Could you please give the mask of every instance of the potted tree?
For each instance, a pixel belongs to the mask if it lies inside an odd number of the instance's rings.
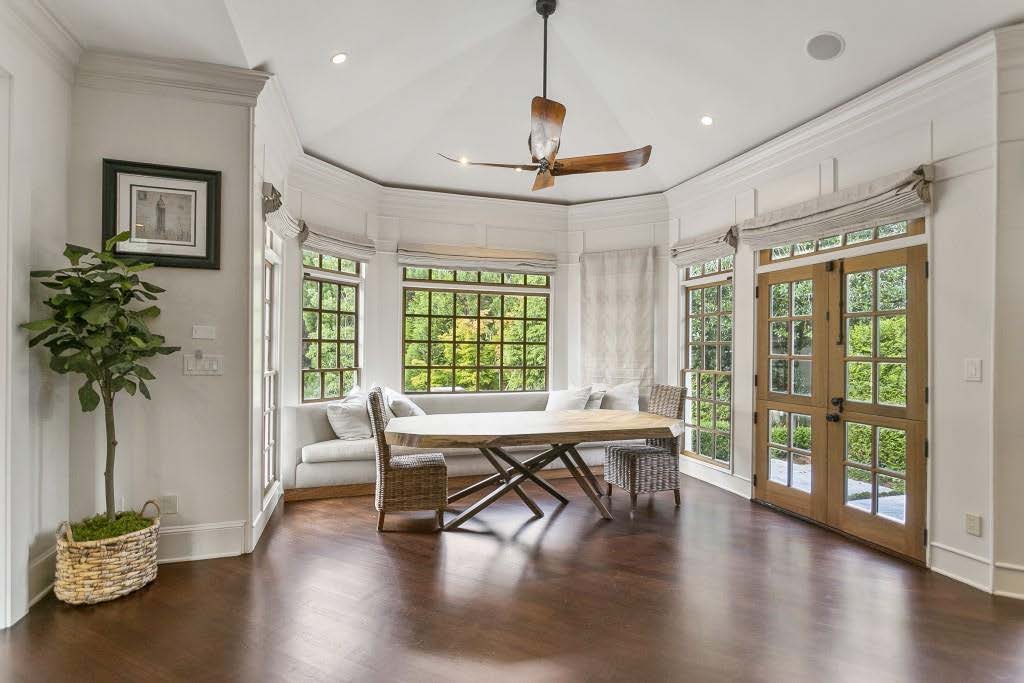
[[[32,271],[31,276],[56,293],[44,302],[50,310],[50,317],[25,323],[21,326],[34,334],[28,345],[42,345],[50,351],[50,368],[61,374],[79,374],[85,379],[76,392],[82,411],[90,412],[103,405],[106,432],[105,513],[75,523],[63,522],[58,530],[55,593],[59,599],[73,604],[92,603],[113,599],[142,587],[156,577],[156,546],[159,527],[159,506],[153,519],[143,515],[150,501],[139,511],[115,511],[113,474],[117,444],[114,413],[115,397],[122,392],[151,398],[147,381],[156,378],[143,363],[147,358],[175,353],[179,347],[165,346],[165,338],[150,331],[147,323],[159,315],[160,309],[153,303],[164,289],[140,279],[139,273],[154,265],[114,255],[115,245],[131,236],[127,230],[106,241],[101,252],[68,243],[64,252],[70,266],[54,271]]]

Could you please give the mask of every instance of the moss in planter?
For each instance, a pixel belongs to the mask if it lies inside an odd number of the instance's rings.
[[[134,511],[126,511],[117,514],[116,519],[111,523],[105,514],[99,514],[93,517],[84,519],[80,522],[72,524],[72,533],[75,541],[91,541],[112,538],[147,528],[152,525],[154,519],[145,517]]]

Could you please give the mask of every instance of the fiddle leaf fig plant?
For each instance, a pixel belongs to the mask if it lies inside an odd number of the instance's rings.
[[[150,331],[148,323],[161,313],[153,303],[165,289],[140,279],[139,273],[154,266],[149,262],[114,255],[115,244],[129,239],[130,231],[124,231],[107,240],[101,252],[69,243],[63,253],[70,265],[59,270],[33,271],[30,276],[41,280],[41,285],[56,292],[43,303],[50,309],[50,317],[21,324],[23,328],[33,333],[28,346],[44,345],[51,353],[50,368],[59,374],[77,374],[85,378],[77,392],[82,411],[91,412],[103,403],[106,436],[105,492],[107,521],[115,522],[113,473],[117,445],[114,415],[114,398],[121,391],[133,397],[137,392],[150,399],[150,389],[146,382],[156,378],[143,362],[154,356],[172,354],[180,348],[165,345],[165,338]]]

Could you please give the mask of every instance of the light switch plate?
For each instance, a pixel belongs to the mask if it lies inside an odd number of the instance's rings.
[[[205,339],[212,340],[216,338],[216,330],[215,326],[207,325],[193,325],[192,330],[192,339]]]
[[[982,534],[982,516],[968,513],[965,516],[965,529],[967,534],[980,537]]]
[[[977,358],[966,358],[964,361],[964,381],[981,382],[982,380],[982,360]]]
[[[215,376],[223,374],[223,355],[204,354],[197,352],[197,353],[183,356],[183,374],[190,376]]]

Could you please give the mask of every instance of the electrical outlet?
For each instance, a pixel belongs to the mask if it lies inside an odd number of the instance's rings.
[[[965,516],[965,529],[967,534],[980,537],[982,534],[982,516],[968,513]]]
[[[168,515],[177,514],[178,510],[178,498],[176,494],[165,494],[160,497],[158,503],[159,503],[161,515]]]

